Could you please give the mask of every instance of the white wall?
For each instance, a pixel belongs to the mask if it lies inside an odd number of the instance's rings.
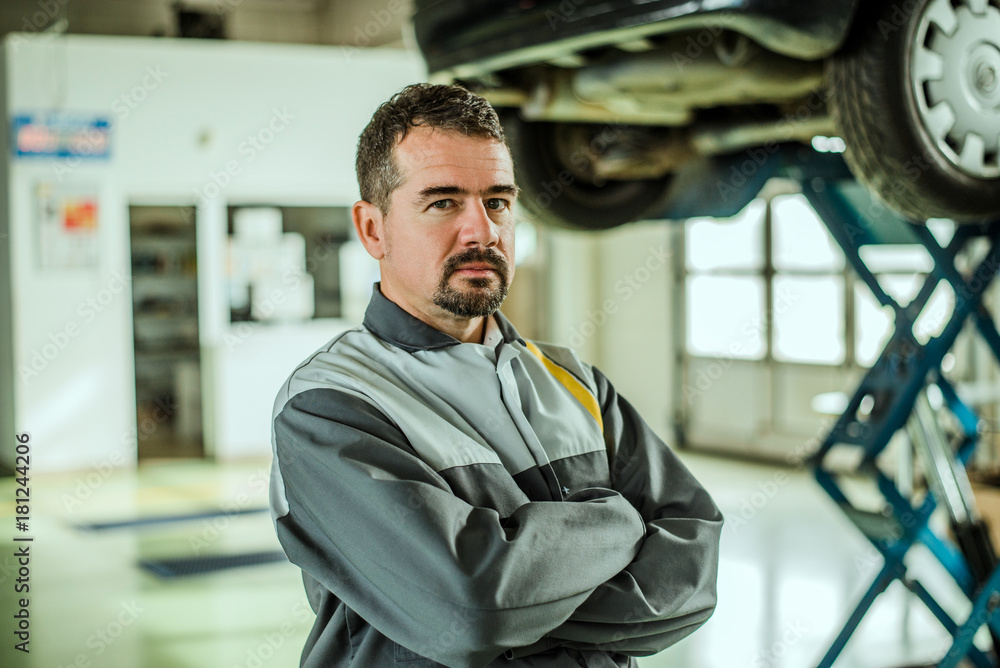
[[[550,260],[549,339],[574,348],[584,360],[598,367],[611,381],[618,392],[632,403],[654,430],[671,444],[673,439],[672,403],[673,337],[671,318],[674,293],[670,222],[642,222],[599,233],[577,233],[548,229],[545,234]]]
[[[226,203],[347,206],[357,199],[353,165],[356,138],[378,104],[405,84],[424,78],[419,57],[400,51],[349,53],[337,48],[185,40],[70,36],[27,40],[21,35],[5,40],[7,114],[54,110],[104,115],[114,120],[110,161],[78,165],[47,159],[10,159],[9,200],[14,366],[30,368],[32,358],[69,326],[78,333],[33,376],[14,375],[14,430],[32,433],[34,471],[83,469],[109,461],[135,462],[135,412],[130,289],[120,289],[116,276],[129,273],[128,204],[199,204],[199,274],[203,359],[219,369],[203,368],[209,395],[233,389],[259,398],[266,395],[267,417],[276,387],[231,386],[224,373],[227,349],[221,344],[228,328],[222,302]],[[40,182],[97,187],[100,193],[100,266],[95,270],[43,271],[38,267],[33,188]],[[267,433],[252,447],[226,444],[213,422],[205,439],[221,458],[267,453]],[[85,304],[94,298],[108,300],[92,317]],[[257,149],[247,138],[257,137]]]
[[[599,366],[614,384],[619,393],[628,399],[654,430],[671,444],[673,439],[672,399],[673,349],[672,312],[674,291],[670,222],[644,222],[603,233],[600,243],[602,257],[597,305],[587,316],[587,320],[595,323],[606,317],[605,323],[601,328]]]

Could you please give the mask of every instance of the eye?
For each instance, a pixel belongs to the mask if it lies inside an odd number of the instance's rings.
[[[499,198],[492,198],[486,201],[486,208],[493,210],[501,210],[509,207],[509,201]]]
[[[451,200],[444,199],[446,200],[439,200],[432,203],[431,207],[439,209],[446,209],[451,204]]]

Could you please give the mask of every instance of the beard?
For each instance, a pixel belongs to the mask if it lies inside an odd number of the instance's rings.
[[[496,251],[474,248],[449,258],[444,268],[441,281],[433,297],[433,304],[455,315],[466,318],[489,316],[498,310],[507,296],[509,285],[509,266],[505,257]],[[448,283],[451,276],[464,266],[473,263],[481,263],[486,264],[496,271],[497,277],[480,277],[464,279],[465,289],[454,288]]]

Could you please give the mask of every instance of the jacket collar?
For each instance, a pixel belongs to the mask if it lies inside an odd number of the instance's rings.
[[[382,294],[379,283],[375,282],[372,295],[364,317],[364,326],[379,338],[408,352],[439,349],[463,343],[453,337],[425,323],[407,312]],[[506,344],[517,341],[523,344],[523,340],[512,325],[498,310],[494,315]]]

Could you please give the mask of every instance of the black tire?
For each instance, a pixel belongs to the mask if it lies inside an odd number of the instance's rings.
[[[961,137],[947,139],[955,145],[943,148],[926,121],[930,88],[913,82],[914,46],[919,37],[920,22],[932,0],[876,0],[861,3],[854,30],[843,50],[830,60],[828,69],[832,111],[840,133],[847,146],[846,159],[855,176],[889,206],[916,222],[938,217],[971,223],[1000,216],[1000,175],[990,174],[995,157],[987,152],[982,170],[963,169],[955,159],[961,151]],[[978,112],[969,106],[958,110],[1000,133],[1000,108]],[[945,77],[960,77],[958,58],[943,59]],[[1000,12],[993,4],[988,11]],[[960,95],[954,101],[964,103]],[[941,86],[936,81],[927,85]]]
[[[608,180],[598,184],[588,177],[577,158],[588,148],[608,146],[621,136],[623,130],[618,126],[593,124],[567,124],[526,121],[513,113],[506,113],[502,119],[514,162],[517,182],[521,190],[519,201],[532,219],[540,223],[575,230],[591,231],[608,229],[644,218],[645,214],[662,209],[671,177],[635,180]]]

